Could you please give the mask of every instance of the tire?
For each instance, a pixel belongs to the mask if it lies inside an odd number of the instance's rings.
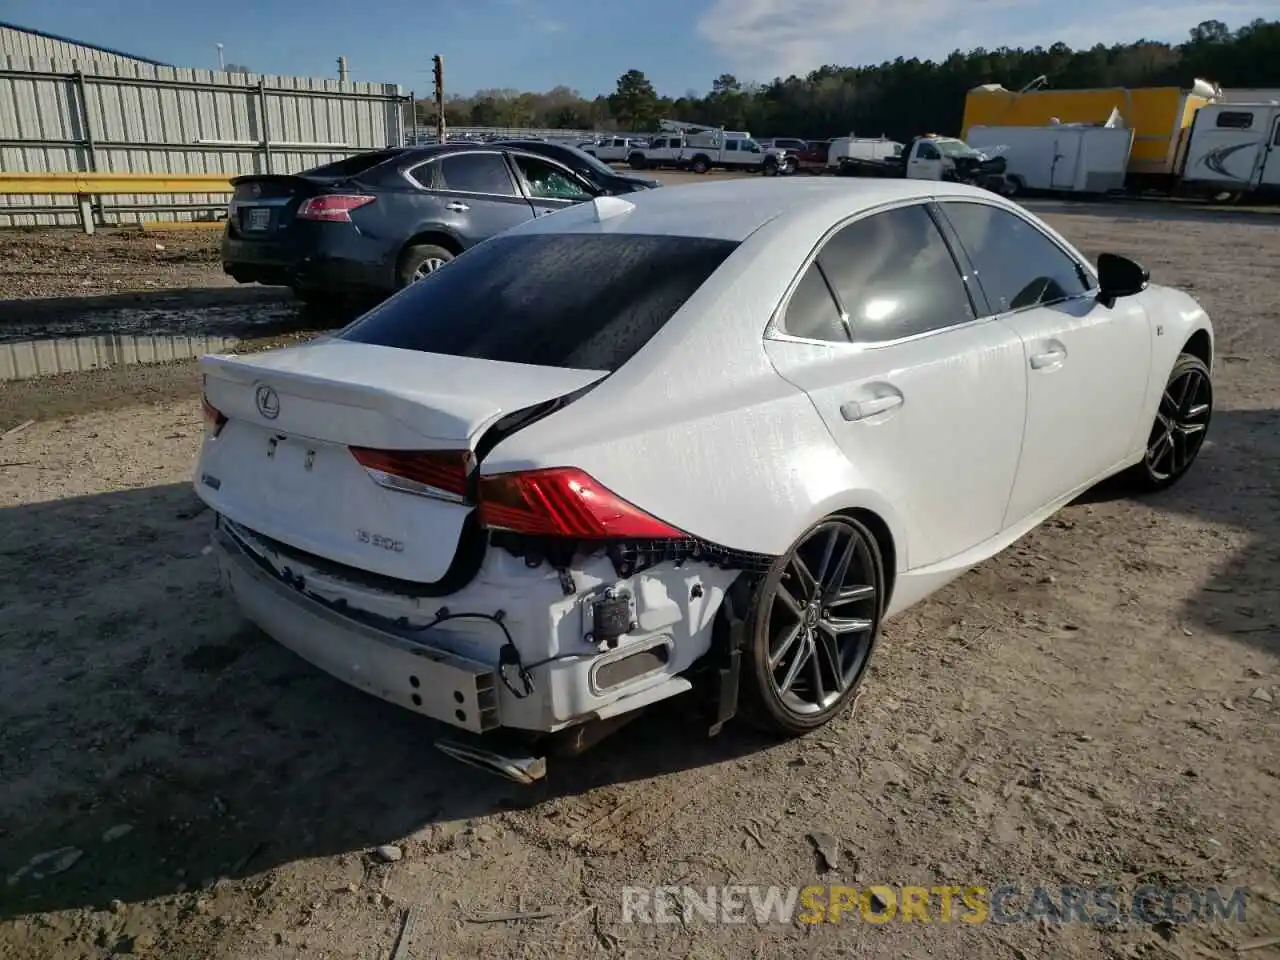
[[[1201,359],[1189,353],[1181,353],[1169,374],[1149,436],[1143,460],[1126,472],[1125,478],[1135,493],[1153,493],[1172,487],[1189,471],[1202,447],[1213,414],[1213,389],[1210,371]]]
[[[641,154],[633,154],[629,159],[629,163],[632,169],[639,170],[645,169],[648,165],[646,158]]]
[[[456,255],[442,246],[431,244],[410,245],[402,254],[397,272],[397,284],[399,288],[405,287],[452,260]]]
[[[691,162],[690,168],[693,173],[701,175],[708,173],[710,169],[710,164],[706,158],[698,157]]]
[[[779,166],[777,161],[771,157],[764,159],[762,166],[762,172],[764,176],[777,176],[779,173]]]
[[[830,722],[852,702],[864,676],[877,638],[884,607],[884,568],[879,546],[869,530],[855,519],[836,514],[814,525],[777,561],[755,587],[746,618],[747,644],[742,665],[742,715],[747,722],[770,735],[788,737],[801,736]],[[833,602],[839,590],[848,595]]]

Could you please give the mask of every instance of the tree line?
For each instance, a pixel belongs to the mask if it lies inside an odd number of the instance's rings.
[[[565,85],[540,94],[509,89],[481,90],[471,96],[448,96],[444,107],[448,125],[648,132],[662,117],[751,131],[758,136],[832,137],[849,133],[905,139],[920,132],[959,133],[966,91],[979,84],[996,82],[1015,90],[1043,75],[1051,88],[1187,86],[1198,77],[1232,88],[1280,88],[1280,21],[1257,20],[1234,31],[1217,19],[1200,22],[1181,45],[1146,41],[1074,50],[1060,42],[1047,47],[958,50],[940,62],[901,57],[871,67],[824,66],[802,77],[794,75],[761,84],[744,83],[728,73],[717,77],[705,96],[691,91],[679,97],[660,96],[642,71],[632,68],[619,77],[614,93],[588,99]],[[435,124],[435,103],[422,99],[415,104],[419,125]]]

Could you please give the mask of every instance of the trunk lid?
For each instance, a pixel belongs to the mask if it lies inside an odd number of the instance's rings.
[[[327,190],[340,181],[296,175],[253,175],[232,178],[233,194],[228,211],[228,230],[235,239],[268,241],[291,224],[302,202]]]
[[[439,581],[450,569],[474,505],[388,488],[354,458],[351,447],[393,451],[474,451],[483,433],[504,416],[568,395],[603,378],[607,373],[481,360],[333,340],[248,356],[204,356],[205,399],[227,419],[216,438],[205,441],[195,479],[198,494],[214,509],[246,527],[295,548],[370,572],[422,583]]]

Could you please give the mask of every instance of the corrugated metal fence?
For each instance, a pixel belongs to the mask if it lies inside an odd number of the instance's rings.
[[[400,144],[404,140],[403,95],[398,84],[346,83],[327,79],[239,74],[120,61],[71,61],[9,56],[0,58],[0,171],[19,172],[222,173],[291,173],[364,150]],[[135,223],[145,219],[187,220],[225,208],[226,196],[119,196],[102,198],[96,217],[101,224]],[[71,225],[80,222],[74,197],[0,196],[0,226]]]

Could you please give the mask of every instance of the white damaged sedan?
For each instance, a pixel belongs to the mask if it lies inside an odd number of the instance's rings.
[[[206,434],[194,486],[218,517],[213,541],[224,584],[247,617],[285,646],[344,682],[474,735],[440,744],[453,755],[526,781],[545,773],[541,734],[583,744],[598,730],[710,677],[715,730],[738,710],[777,734],[798,735],[824,724],[853,699],[883,622],[1010,544],[1096,482],[1120,472],[1140,491],[1174,484],[1195,461],[1211,418],[1213,335],[1208,316],[1188,294],[1152,285],[1140,264],[1107,254],[1095,266],[1029,211],[983,190],[927,181],[742,180],[670,188],[575,206],[493,238],[382,304],[330,339],[256,355],[203,357]],[[499,730],[531,733],[532,750],[493,746]]]

